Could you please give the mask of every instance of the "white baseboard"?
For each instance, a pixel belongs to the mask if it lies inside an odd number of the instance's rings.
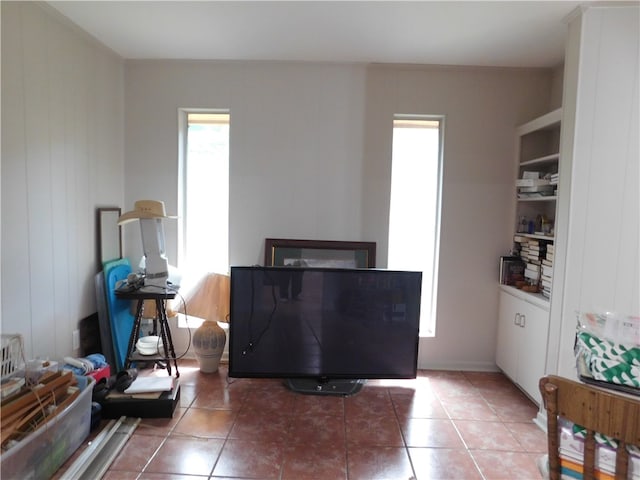
[[[541,408],[538,412],[536,416],[533,420],[534,423],[546,433],[547,431],[547,413],[545,409]]]
[[[429,361],[430,362],[418,362],[418,370],[434,370],[457,371],[468,371],[491,372],[500,372],[499,368],[492,362],[484,363],[486,362],[447,362],[441,363]]]

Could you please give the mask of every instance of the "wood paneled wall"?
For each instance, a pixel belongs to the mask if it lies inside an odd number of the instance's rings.
[[[566,60],[560,181],[562,218],[558,222],[555,261],[564,266],[554,278],[547,372],[575,378],[574,342],[577,312],[616,312],[635,315],[640,314],[640,199],[638,185],[640,178],[639,88],[640,82],[640,6],[591,6],[579,12],[569,25],[569,41]]]
[[[3,333],[21,333],[25,340],[25,356],[57,358],[72,354],[72,334],[80,319],[96,311],[93,278],[97,270],[95,208],[108,205],[122,206],[123,197],[124,133],[124,65],[121,59],[37,2],[2,2],[2,162],[1,245],[2,311],[0,328]]]

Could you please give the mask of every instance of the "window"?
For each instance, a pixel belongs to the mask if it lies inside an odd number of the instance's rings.
[[[392,269],[421,270],[423,274],[420,332],[421,336],[435,336],[435,323],[438,262],[442,159],[443,117],[406,116],[395,115],[393,129],[392,167],[389,233],[388,267]]]
[[[228,111],[196,110],[180,109],[180,142],[179,209],[180,213],[179,244],[179,266],[187,287],[206,272],[228,273],[229,268],[228,251],[229,173],[229,147],[230,115]]]

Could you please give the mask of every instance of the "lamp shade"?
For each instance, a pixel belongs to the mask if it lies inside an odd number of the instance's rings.
[[[193,316],[212,321],[219,321],[228,322],[230,309],[230,276],[216,273],[208,273],[202,277],[194,287],[185,295],[184,305],[178,305],[178,311]]]

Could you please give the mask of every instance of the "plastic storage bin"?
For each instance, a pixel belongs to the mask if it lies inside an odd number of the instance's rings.
[[[37,359],[27,361],[25,369],[26,371],[26,377],[28,381],[33,383],[37,383],[44,374],[48,372],[54,372],[58,371],[58,362],[54,361],[43,360]]]
[[[78,397],[60,413],[36,431],[0,456],[0,477],[4,480],[49,479],[80,446],[89,434],[91,421],[91,404],[92,392],[95,381],[91,378]]]

